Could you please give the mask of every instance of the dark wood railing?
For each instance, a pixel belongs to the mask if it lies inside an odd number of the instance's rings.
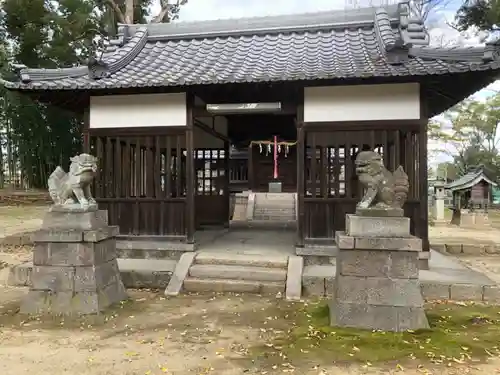
[[[132,235],[186,236],[186,217],[185,213],[186,195],[186,160],[183,131],[178,133],[151,136],[143,135],[106,136],[94,135],[90,137],[90,152],[99,157],[99,168],[95,182],[94,192],[100,207],[108,210],[109,221],[110,225],[119,225],[121,235]]]
[[[418,129],[413,128],[408,130],[343,131],[329,134],[324,131],[315,131],[309,130],[305,132],[305,141],[307,145],[304,152],[305,164],[303,200],[304,210],[303,223],[300,227],[304,239],[327,238],[334,238],[335,232],[345,230],[345,214],[354,213],[356,204],[362,196],[362,189],[356,177],[354,161],[358,152],[364,149],[372,149],[383,155],[385,166],[392,172],[401,164],[409,177],[410,189],[407,202],[404,207],[405,215],[411,218],[411,230],[413,234],[423,238],[427,238],[427,213],[425,177],[419,165],[423,165],[420,154],[422,151],[420,134]]]

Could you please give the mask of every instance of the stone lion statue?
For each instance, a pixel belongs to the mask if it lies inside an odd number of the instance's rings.
[[[69,159],[71,162],[69,171],[67,174],[59,165],[49,177],[48,182],[49,193],[53,201],[56,206],[67,206],[71,207],[78,203],[83,210],[97,204],[91,193],[90,187],[97,170],[97,158],[88,154],[83,153]]]
[[[355,160],[356,170],[359,180],[365,189],[365,193],[361,200],[357,205],[357,209],[365,209],[373,207],[381,209],[401,209],[407,198],[409,187],[408,177],[401,165],[392,173],[385,168],[381,155],[373,151],[361,151]]]

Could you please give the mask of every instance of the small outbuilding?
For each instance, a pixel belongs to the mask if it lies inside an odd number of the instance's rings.
[[[484,166],[479,166],[472,169],[466,174],[446,185],[445,188],[451,191],[453,196],[453,206],[458,210],[467,208],[472,209],[477,208],[477,207],[486,209],[490,203],[492,195],[491,192],[492,187],[496,187],[498,184],[487,177],[484,171]]]
[[[480,166],[470,170],[467,174],[446,185],[445,188],[452,192],[453,202],[453,212],[451,224],[465,226],[489,225],[487,210],[491,202],[492,193],[491,195],[492,188],[498,185],[487,177],[484,171],[484,166]],[[481,209],[478,211],[474,210],[477,208]]]

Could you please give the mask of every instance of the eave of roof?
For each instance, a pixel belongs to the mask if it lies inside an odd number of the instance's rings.
[[[466,174],[458,179],[450,183],[445,185],[446,189],[453,191],[463,190],[471,188],[483,180],[492,186],[497,186],[497,183],[494,182],[487,177],[482,170],[471,172]]]

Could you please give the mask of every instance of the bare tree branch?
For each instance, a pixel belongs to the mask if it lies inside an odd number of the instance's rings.
[[[170,9],[175,5],[170,4],[168,0],[164,1],[160,1],[161,5],[161,9],[159,13],[152,19],[151,23],[156,23],[167,22],[170,20],[165,19],[168,15],[170,11]],[[180,1],[177,1],[177,6],[179,2]]]
[[[161,11],[152,19],[151,23],[162,23],[162,22],[166,23],[170,22],[177,17],[177,13],[180,7],[186,4],[188,0],[178,0],[174,3],[172,3],[168,0],[160,0],[161,7]]]

